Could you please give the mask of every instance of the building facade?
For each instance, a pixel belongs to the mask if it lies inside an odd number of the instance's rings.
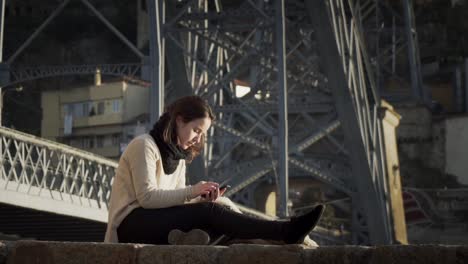
[[[100,84],[100,77],[96,77],[95,85],[83,86],[65,90],[53,91],[46,91],[42,93],[42,108],[41,137],[59,142],[113,159],[117,159],[123,151],[130,140],[136,136],[146,131],[148,116],[149,92],[148,88],[121,81]]]

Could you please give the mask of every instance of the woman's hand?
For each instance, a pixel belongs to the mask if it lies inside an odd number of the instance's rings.
[[[218,197],[219,189],[219,184],[215,182],[209,182],[201,181],[199,182],[193,186],[192,193],[194,197],[198,197],[199,196],[204,195],[206,200],[210,201],[214,201]]]
[[[219,196],[223,196],[224,194],[227,190],[227,188],[222,188],[224,189],[218,189],[219,191],[218,190]]]
[[[202,196],[202,200],[205,201],[212,201],[212,202],[216,201],[219,197],[223,196],[223,195],[227,189],[226,188],[222,189],[219,189],[219,187],[212,191],[207,195]]]

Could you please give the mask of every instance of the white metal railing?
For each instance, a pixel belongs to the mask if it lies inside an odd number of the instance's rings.
[[[0,192],[4,192],[0,197],[3,200],[7,199],[11,204],[17,202],[19,206],[28,204],[28,201],[12,200],[15,195],[22,194],[32,203],[35,198],[40,199],[42,203],[49,204],[49,207],[59,204],[66,205],[68,204],[84,208],[96,209],[102,213],[100,217],[90,216],[94,219],[102,220],[107,211],[112,182],[117,166],[117,162],[55,142],[43,139],[11,129],[0,127]],[[62,213],[59,208],[55,208],[56,213]],[[72,210],[68,208],[68,214],[74,214]],[[77,215],[82,215],[82,212],[76,212]]]

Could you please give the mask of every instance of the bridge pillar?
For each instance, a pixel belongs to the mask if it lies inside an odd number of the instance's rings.
[[[277,215],[277,211],[276,204],[277,200],[276,197],[277,193],[276,191],[277,189],[275,185],[271,184],[261,184],[256,188],[254,197],[257,211],[258,210],[264,212],[268,215],[275,216]]]
[[[392,213],[393,235],[393,239],[398,242],[404,244],[408,243],[406,227],[405,214],[403,204],[402,190],[400,174],[398,154],[396,138],[396,128],[399,124],[401,116],[393,110],[393,107],[387,102],[383,101],[380,111],[382,118],[383,133],[385,137],[383,137],[385,146],[386,168],[388,177],[387,180],[388,191]]]

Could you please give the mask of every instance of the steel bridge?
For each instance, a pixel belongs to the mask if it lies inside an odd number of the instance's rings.
[[[184,95],[195,94],[202,96],[212,104],[217,114],[217,120],[211,129],[203,158],[197,159],[189,169],[190,181],[209,178],[219,181],[229,181],[233,188],[226,194],[244,205],[254,206],[256,188],[265,184],[276,184],[279,197],[279,216],[284,217],[293,211],[288,206],[291,179],[304,179],[319,182],[346,203],[339,205],[350,212],[347,228],[352,234],[347,243],[364,244],[389,244],[394,242],[385,166],[385,147],[383,143],[381,94],[387,95],[383,85],[388,78],[407,79],[411,84],[411,90],[400,91],[399,96],[423,102],[427,100],[420,77],[418,50],[411,0],[397,4],[382,0],[329,0],[323,1],[277,0],[271,1],[257,0],[215,1],[201,0],[161,1],[153,0],[137,1],[139,18],[149,21],[146,36],[150,54],[145,54],[121,33],[87,0],[78,0],[124,43],[135,56],[137,61],[118,64],[41,66],[15,65],[15,60],[72,0],[64,0],[23,44],[5,62],[0,55],[0,83],[1,87],[41,78],[77,74],[93,74],[98,68],[103,74],[120,76],[145,83],[150,88],[150,124],[161,115],[164,104]],[[105,221],[106,207],[116,163],[112,161],[52,142],[34,138],[6,128],[0,128],[2,161],[0,202],[101,222]],[[398,72],[395,63],[396,57],[406,52],[409,75]],[[236,96],[238,81],[248,84],[250,90],[243,96]],[[166,70],[173,77],[165,81]],[[0,9],[3,16],[5,4],[3,0]],[[389,38],[393,41],[374,41]],[[3,41],[3,18],[1,28]]]

